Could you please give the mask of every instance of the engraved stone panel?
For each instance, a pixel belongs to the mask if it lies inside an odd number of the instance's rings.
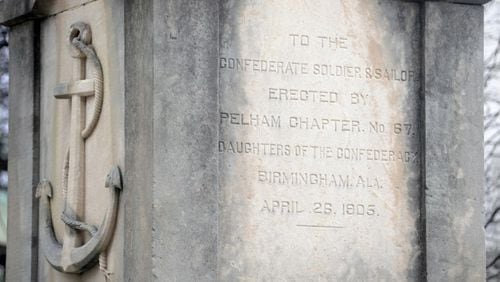
[[[219,251],[218,271],[221,281],[252,280],[334,280],[343,281],[382,280],[401,281],[418,278],[420,271],[419,221],[421,161],[419,115],[420,64],[419,60],[420,28],[418,4],[395,1],[353,0],[290,1],[241,1],[229,0],[221,2],[219,72],[220,121],[219,160],[220,183],[219,198]]]

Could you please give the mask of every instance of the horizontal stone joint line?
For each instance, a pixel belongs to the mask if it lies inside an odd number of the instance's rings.
[[[298,227],[311,228],[323,228],[340,229],[345,228],[344,226],[326,225],[318,225],[300,224],[295,225]]]

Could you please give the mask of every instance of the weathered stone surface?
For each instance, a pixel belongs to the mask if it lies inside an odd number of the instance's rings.
[[[153,40],[154,36],[152,19],[150,16],[153,12],[153,0],[134,0],[125,2],[125,97],[125,144],[125,171],[134,171],[124,175],[124,184],[126,188],[123,195],[125,202],[124,220],[127,226],[124,230],[124,236],[127,246],[124,250],[124,276],[127,281],[152,281],[152,232],[153,211],[152,207],[153,197],[152,189],[153,185],[153,121],[154,82],[153,77]]]
[[[217,43],[218,39],[218,5],[208,0],[170,1],[159,0],[154,2],[154,67],[153,138],[154,163],[153,190],[153,276],[160,280],[166,277],[174,281],[216,281],[217,235],[218,160],[217,149],[218,123],[217,113],[218,105]]]
[[[56,14],[67,10],[76,8],[83,5],[98,0],[0,0],[0,22],[9,25],[14,25],[26,21],[38,18],[40,18]]]
[[[36,0],[33,8],[33,12],[41,16],[45,16],[52,15],[66,11],[70,9],[74,9],[98,0]]]
[[[491,1],[492,0],[449,0],[445,1],[440,1],[443,2],[448,2],[461,4],[478,5],[482,5],[487,3]],[[436,1],[427,1],[430,2],[438,2]]]
[[[222,1],[220,21],[219,144],[220,203],[219,226],[219,256],[218,275],[223,282],[249,279],[268,280],[279,277],[285,280],[323,280],[356,281],[378,280],[399,281],[420,279],[419,215],[420,171],[419,123],[420,25],[418,4],[389,1],[316,1],[314,5],[304,3],[286,7],[281,1]]]
[[[255,1],[100,0],[94,1],[46,1],[43,7],[52,17],[40,19],[40,36],[33,22],[13,27],[12,42],[29,46],[12,57],[22,61],[13,72],[28,74],[28,83],[14,79],[14,105],[20,104],[11,126],[19,143],[15,145],[11,176],[15,189],[12,220],[25,222],[8,238],[37,236],[31,187],[38,181],[38,172],[55,183],[52,213],[57,216],[63,208],[62,171],[68,136],[69,104],[54,99],[54,86],[71,80],[72,66],[66,45],[67,29],[74,21],[86,21],[93,29],[95,50],[102,59],[105,81],[104,113],[95,133],[86,143],[86,172],[85,220],[98,225],[104,213],[107,196],[101,193],[105,175],[114,163],[124,168],[124,191],[115,235],[110,248],[108,265],[114,281],[360,280],[414,281],[479,280],[484,279],[480,206],[481,176],[481,89],[480,6],[406,1],[340,0],[286,5],[280,0]],[[105,281],[97,266],[81,276],[60,274],[48,265],[42,255],[36,257],[36,237],[32,248],[27,244],[13,244],[20,255],[8,258],[13,281],[37,278],[41,281]],[[41,114],[40,152],[37,152],[37,114]],[[64,235],[64,225],[58,220],[55,225],[58,240]],[[32,177],[19,174],[32,166]],[[40,86],[40,111],[35,97]],[[17,202],[28,207],[29,214],[20,209]],[[33,48],[39,39],[40,54]],[[450,49],[455,53],[455,61],[449,58]],[[93,100],[88,101],[89,118]]]
[[[483,115],[482,77],[483,73],[482,53],[483,49],[483,11],[482,7],[444,3],[425,3],[425,82],[425,184],[426,189],[425,199],[427,259],[427,277],[429,281],[484,281],[485,265],[483,219],[482,214],[483,188]]]
[[[13,22],[17,22],[16,19],[25,17],[31,14],[34,4],[34,0],[2,0],[0,3],[0,22],[5,23]]]
[[[55,14],[66,10],[71,9],[96,0],[0,0],[0,22],[7,23],[10,25],[14,24],[34,18],[37,18]],[[482,5],[492,0],[415,0],[398,0],[405,2],[421,2],[425,1],[432,2],[446,2],[475,5]]]
[[[10,64],[9,103],[10,110],[9,125],[10,130],[9,167],[9,188],[8,221],[7,236],[8,240],[7,257],[7,281],[32,281],[37,279],[38,247],[38,206],[35,200],[35,188],[38,182],[39,148],[39,95],[37,85],[35,37],[36,27],[32,21],[10,28],[10,59],[16,63]]]
[[[92,135],[85,140],[82,156],[84,164],[81,172],[84,182],[75,189],[84,191],[74,199],[81,202],[81,210],[78,214],[81,221],[97,226],[101,225],[102,220],[110,207],[111,195],[105,187],[106,176],[112,167],[117,165],[124,170],[124,63],[123,28],[123,5],[118,1],[94,1],[83,6],[62,12],[40,22],[40,93],[40,117],[41,121],[40,136],[40,164],[41,178],[49,180],[53,188],[53,196],[51,202],[55,232],[59,242],[65,241],[65,225],[60,219],[61,214],[65,208],[66,198],[72,195],[70,190],[64,192],[63,184],[66,155],[70,141],[79,132],[71,132],[70,123],[71,112],[75,109],[67,100],[60,100],[54,97],[56,85],[74,80],[73,70],[75,61],[71,56],[68,40],[70,26],[76,22],[83,22],[88,24],[92,30],[92,45],[101,63],[104,80],[102,111],[98,122]],[[113,279],[123,281],[123,239],[124,235],[123,214],[123,201],[121,201],[116,228],[107,251],[107,268],[112,274]],[[61,274],[48,264],[42,252],[39,258],[39,281],[65,281],[69,280],[88,281],[104,281],[104,275],[97,265],[81,275]],[[94,111],[95,97],[86,97],[86,125],[90,124]],[[92,78],[94,65],[88,61],[85,77]],[[90,240],[81,232],[80,237],[82,242]],[[70,154],[70,164],[76,156]],[[71,183],[71,172],[69,176]]]

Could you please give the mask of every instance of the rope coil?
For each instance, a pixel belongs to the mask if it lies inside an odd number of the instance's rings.
[[[93,65],[92,75],[95,82],[95,94],[94,111],[90,123],[85,127],[81,133],[82,138],[87,139],[93,132],[96,126],[101,114],[103,101],[103,75],[102,66],[99,59],[96,54],[94,49],[92,45],[87,45],[80,41],[79,37],[74,37],[71,42],[71,44],[83,53],[90,61]]]

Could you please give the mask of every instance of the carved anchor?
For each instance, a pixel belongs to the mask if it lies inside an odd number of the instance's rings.
[[[52,188],[50,182],[46,180],[41,181],[37,188],[37,195],[40,199],[40,239],[42,248],[46,258],[51,265],[59,271],[69,273],[81,273],[93,266],[99,258],[101,262],[101,269],[108,275],[105,265],[105,251],[113,233],[118,206],[119,194],[122,188],[120,169],[115,166],[108,175],[104,186],[110,190],[111,198],[105,215],[99,227],[94,226],[78,220],[78,216],[83,211],[85,164],[85,141],[93,132],[99,119],[102,108],[103,96],[103,78],[101,64],[91,44],[91,28],[86,24],[79,22],[70,26],[69,41],[71,55],[74,59],[73,74],[74,82],[58,85],[55,90],[55,99],[71,99],[70,135],[69,147],[64,164],[63,175],[63,193],[65,201],[61,219],[66,225],[62,244],[57,240],[54,232],[51,214],[51,206]],[[90,123],[85,127],[86,97],[95,95],[95,107]],[[86,58],[93,64],[93,79],[85,79]],[[77,230],[87,231],[91,235],[91,239],[82,245]]]

